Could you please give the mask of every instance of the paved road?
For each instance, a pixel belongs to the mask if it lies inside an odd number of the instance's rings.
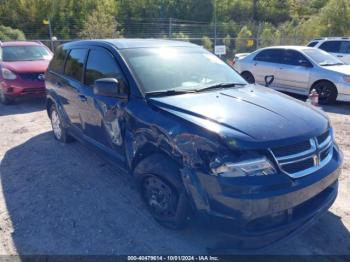
[[[6,107],[0,104],[0,254],[154,254],[202,254],[207,252],[207,248],[212,248],[223,242],[230,242],[231,240],[219,233],[204,229],[196,224],[184,231],[170,231],[159,226],[149,215],[135,190],[132,180],[125,174],[121,174],[93,152],[78,143],[64,145],[54,140],[46,113],[43,109],[44,102],[40,100],[29,100]],[[273,254],[350,254],[350,207],[349,202],[350,196],[349,169],[341,178],[340,195],[330,212],[325,215],[310,229],[296,238],[278,246],[267,252]],[[350,106],[346,105],[335,109],[331,107],[325,109],[338,112],[329,114],[339,125],[339,135],[347,135],[342,146],[346,147],[350,137]],[[347,162],[350,155],[348,147],[346,152]]]

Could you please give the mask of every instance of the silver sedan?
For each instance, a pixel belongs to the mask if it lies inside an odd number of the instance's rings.
[[[324,51],[314,48],[302,46],[278,46],[260,49],[239,60],[234,64],[234,68],[250,83],[265,84],[265,76],[270,75],[274,75],[274,80],[270,87],[277,90],[304,95],[308,95],[313,88],[318,92],[320,103],[326,104],[338,101],[350,101],[350,65],[345,64],[341,61]]]

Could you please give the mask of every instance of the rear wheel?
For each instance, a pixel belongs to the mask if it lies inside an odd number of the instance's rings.
[[[337,88],[331,82],[325,81],[321,81],[314,85],[310,90],[311,93],[311,90],[315,89],[319,95],[319,103],[322,104],[332,104],[336,102],[337,94],[338,96]]]
[[[72,140],[70,136],[67,133],[66,129],[65,129],[62,121],[58,111],[55,105],[54,104],[51,106],[50,115],[51,123],[53,131],[54,137],[59,141],[65,143],[69,142]]]
[[[9,104],[13,103],[14,100],[11,98],[10,98],[4,94],[3,90],[0,86],[0,102],[5,105],[9,105]]]
[[[250,84],[251,84],[255,83],[255,79],[253,75],[249,72],[245,71],[246,72],[242,72],[241,76]]]
[[[158,223],[167,228],[174,229],[180,229],[186,227],[191,217],[191,210],[185,189],[179,176],[179,170],[176,164],[165,156],[158,154],[154,154],[141,161],[135,168],[134,173],[139,185],[141,195],[152,215]]]

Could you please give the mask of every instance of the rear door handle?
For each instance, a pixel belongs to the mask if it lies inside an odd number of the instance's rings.
[[[337,57],[343,57],[343,55],[337,55]]]
[[[58,81],[57,83],[56,81],[56,85],[61,88],[62,86],[63,88],[63,84],[62,83]]]
[[[84,95],[78,95],[80,101],[85,102],[87,101],[87,97]]]

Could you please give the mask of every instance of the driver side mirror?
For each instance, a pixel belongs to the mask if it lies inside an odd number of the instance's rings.
[[[312,65],[309,61],[302,59],[303,60],[299,60],[299,65],[305,67],[312,67]]]
[[[126,99],[128,98],[128,94],[127,94],[124,82],[115,78],[104,78],[100,79],[97,79],[93,88],[93,91],[95,95],[107,97],[112,97],[122,99]]]

